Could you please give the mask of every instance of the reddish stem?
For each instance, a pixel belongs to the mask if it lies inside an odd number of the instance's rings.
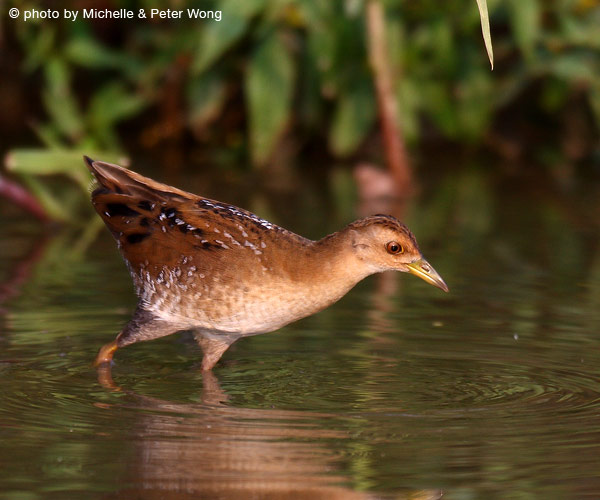
[[[400,193],[409,193],[412,188],[412,173],[405,147],[401,129],[398,124],[398,105],[394,89],[393,78],[385,34],[384,9],[380,0],[368,0],[366,9],[369,61],[374,75],[375,85],[385,153],[388,166],[397,184]]]
[[[44,208],[35,197],[34,197],[20,185],[0,175],[0,196],[3,196],[44,222],[48,222],[50,218]]]

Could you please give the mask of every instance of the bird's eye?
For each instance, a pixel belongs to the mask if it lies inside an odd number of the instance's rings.
[[[386,244],[386,248],[387,252],[393,255],[395,255],[400,254],[404,252],[402,245],[395,241],[391,241]]]

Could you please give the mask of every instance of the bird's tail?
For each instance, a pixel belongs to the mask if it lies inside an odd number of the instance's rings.
[[[97,185],[91,194],[93,206],[113,235],[120,242],[122,251],[128,243],[141,241],[141,235],[148,236],[154,231],[155,227],[149,227],[149,221],[158,219],[164,206],[177,206],[194,196],[189,193],[160,183],[117,165],[93,160],[88,157],[84,157],[85,162],[97,181]]]
[[[88,168],[94,176],[99,186],[92,192],[92,199],[102,194],[119,194],[133,196],[144,197],[148,199],[156,199],[160,198],[171,199],[179,197],[186,199],[190,197],[190,193],[175,188],[158,182],[115,164],[112,164],[100,161],[95,161],[84,155],[84,160]]]

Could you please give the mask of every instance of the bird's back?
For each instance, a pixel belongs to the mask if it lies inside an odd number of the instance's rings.
[[[296,319],[305,306],[297,295],[299,277],[293,260],[287,266],[288,257],[298,259],[314,243],[242,209],[183,191],[155,181],[118,166],[85,158],[86,162],[99,184],[92,194],[93,205],[115,238],[132,275],[141,307],[167,320],[209,329],[255,333],[275,329]]]

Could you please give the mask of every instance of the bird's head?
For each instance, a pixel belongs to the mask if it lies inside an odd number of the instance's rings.
[[[373,273],[392,270],[414,274],[428,283],[448,293],[448,288],[444,281],[431,265],[424,259],[419,249],[416,239],[409,229],[397,219],[388,215],[375,215],[358,220],[346,227],[354,255]]]

